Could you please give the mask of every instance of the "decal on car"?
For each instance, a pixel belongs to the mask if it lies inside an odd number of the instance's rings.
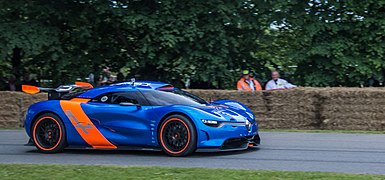
[[[64,100],[60,101],[60,104],[62,109],[70,120],[72,124],[80,135],[88,144],[94,148],[99,149],[99,148],[106,149],[114,149],[117,147],[110,142],[109,142],[95,126],[82,109],[81,104],[89,100],[85,100],[77,99],[76,98],[70,101]]]
[[[103,96],[101,99],[101,102],[105,102],[109,99],[108,98],[107,96]]]
[[[88,124],[85,126],[80,123],[77,118],[73,115],[71,111],[67,110],[65,113],[69,119],[75,121],[77,125],[75,126],[77,130],[79,127],[85,134],[89,134],[90,133],[86,130],[92,128],[93,127],[89,124]]]

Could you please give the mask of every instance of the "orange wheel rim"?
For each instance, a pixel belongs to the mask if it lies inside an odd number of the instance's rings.
[[[171,118],[167,120],[166,121],[161,127],[160,134],[160,141],[165,150],[169,153],[173,154],[177,154],[181,153],[186,150],[189,145],[190,141],[191,134],[189,129],[186,123],[180,119],[178,118]],[[183,126],[187,131],[187,142],[185,143],[184,144],[180,150],[172,150],[170,147],[169,142],[165,142],[164,136],[164,132],[168,130],[165,130],[167,126],[168,125],[174,121],[181,124],[179,125],[183,125]],[[184,137],[183,136],[182,134],[178,134],[176,131],[174,135],[173,133],[173,137],[176,139]]]
[[[62,138],[62,134],[63,132],[58,120],[55,119],[49,116],[45,116],[37,120],[37,121],[34,126],[32,135],[35,143],[37,147],[43,150],[48,151],[55,149],[60,143]],[[40,144],[42,140],[41,138],[42,134],[47,141],[47,139],[49,140],[56,136],[56,133],[49,129],[44,129],[44,136],[42,133],[43,130],[41,129],[36,129],[39,128],[43,128],[38,124],[45,120],[48,120],[54,122],[54,125],[56,125],[58,129],[58,135],[57,140],[52,146],[51,144],[52,147],[47,148]],[[38,135],[36,134],[39,133]]]

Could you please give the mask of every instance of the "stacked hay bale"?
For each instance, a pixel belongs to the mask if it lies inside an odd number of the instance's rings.
[[[311,90],[304,88],[295,88],[297,89],[285,90],[271,91],[267,91],[263,93],[263,97],[265,101],[265,105],[267,108],[266,119],[260,120],[261,128],[277,129],[281,128],[290,129],[317,129],[320,125],[318,118],[317,112],[317,108],[319,105],[319,99],[317,95],[319,93],[315,90]]]
[[[326,88],[321,92],[321,96],[326,97],[322,107],[320,110],[322,122],[321,129],[355,130],[385,130],[385,89],[381,88]]]
[[[233,90],[199,90],[196,89],[192,90],[186,90],[191,93],[196,95],[208,101],[218,100],[222,99],[226,99],[235,100],[244,104],[250,108],[254,113],[259,121],[263,121],[266,119],[267,115],[267,110],[263,96],[262,92],[241,92]]]
[[[2,105],[0,108],[0,128],[15,128],[22,127],[24,123],[25,113],[30,105],[37,102],[47,99],[47,94],[41,93],[42,94],[31,95],[19,92],[1,92],[0,95],[0,102]]]
[[[187,90],[207,100],[230,99],[238,101],[248,106],[255,114],[261,128],[280,129],[324,129],[347,130],[385,130],[385,88],[296,88],[296,89],[276,91],[252,92],[240,92],[233,90]],[[26,111],[31,104],[48,99],[46,94],[42,93],[31,95],[19,92],[0,92],[0,102],[2,105],[0,109],[0,128],[11,128],[22,127]]]
[[[282,91],[247,92],[242,92],[227,90],[228,91],[218,90],[188,90],[192,93],[206,99],[232,99],[243,103],[251,109],[255,114],[261,128],[284,128],[315,129],[319,127],[319,122],[316,116],[316,106],[318,102],[317,91],[308,91],[302,88]]]
[[[25,117],[25,115],[30,105],[31,105],[37,102],[43,101],[48,99],[48,94],[46,93],[41,93],[32,95],[28,94],[22,93],[20,97],[20,110],[19,108],[20,114],[19,118],[20,126],[21,127],[22,127],[24,123]]]
[[[21,104],[20,103],[20,96],[23,94],[16,92],[1,92],[0,95],[0,101],[1,105],[0,110],[0,127],[3,128],[12,128],[19,127],[20,121],[19,122],[20,108]]]

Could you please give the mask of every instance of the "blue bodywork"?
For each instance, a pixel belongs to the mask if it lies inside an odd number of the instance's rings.
[[[168,116],[174,114],[181,114],[190,118],[195,126],[197,134],[197,148],[202,150],[207,149],[221,150],[244,149],[248,148],[244,146],[224,148],[225,141],[232,139],[241,139],[254,140],[254,144],[259,144],[258,125],[251,110],[244,105],[238,102],[230,100],[218,100],[207,104],[199,106],[176,105],[162,106],[142,106],[139,108],[136,106],[121,106],[118,104],[110,104],[90,101],[81,105],[84,112],[105,138],[118,147],[127,147],[131,146],[156,149],[160,147],[158,140],[158,128],[162,121]],[[39,115],[49,112],[53,113],[60,117],[65,126],[67,143],[70,147],[90,147],[79,134],[63,111],[60,104],[60,100],[48,100],[33,104],[28,109],[25,122],[25,128],[27,133],[31,138],[31,128],[34,121]],[[75,97],[82,98],[92,99],[106,93],[117,92],[137,91],[141,93],[147,91],[158,91],[159,88],[172,86],[170,84],[158,82],[145,81],[141,81],[134,84],[128,82],[93,88]],[[204,124],[201,120],[213,120],[222,124],[218,127],[214,127]],[[246,121],[250,122],[249,128],[246,127]]]

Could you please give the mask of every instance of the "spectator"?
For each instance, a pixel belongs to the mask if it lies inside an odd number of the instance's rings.
[[[368,86],[371,87],[380,87],[380,81],[376,79],[378,78],[375,77],[375,75],[371,75],[373,76],[368,80]]]
[[[38,86],[38,85],[37,81],[33,78],[32,74],[26,73],[25,73],[23,77],[22,85],[23,83],[23,85],[27,85]]]
[[[272,80],[268,81],[265,88],[267,90],[273,90],[284,89],[288,89],[295,88],[296,86],[290,83],[283,79],[279,79],[280,75],[278,71],[273,71],[271,75],[272,76]]]
[[[14,75],[10,75],[8,78],[8,83],[6,85],[5,90],[8,91],[21,91],[21,86],[19,82],[18,84],[16,77]]]
[[[94,75],[91,71],[88,75],[87,80],[89,83],[93,84],[95,82],[94,79]]]
[[[116,83],[120,83],[125,81],[125,77],[124,77],[123,73],[119,72],[117,75],[116,79]]]
[[[250,75],[252,74],[248,71],[250,70],[244,70],[240,79],[237,83],[237,89],[240,91],[261,91],[262,89],[260,84],[257,80],[253,79]]]
[[[191,77],[189,76],[187,77],[186,78],[184,84],[186,89],[189,89],[191,84]]]
[[[109,71],[109,67],[105,67],[103,70],[103,71],[99,79],[98,84],[99,85],[106,85],[111,83],[111,72]]]
[[[249,73],[250,80],[253,81],[257,81],[258,84],[260,84],[258,80],[255,78],[260,75],[256,74],[258,73],[253,73],[251,70]],[[261,85],[258,85],[261,87],[261,91],[263,89]]]

